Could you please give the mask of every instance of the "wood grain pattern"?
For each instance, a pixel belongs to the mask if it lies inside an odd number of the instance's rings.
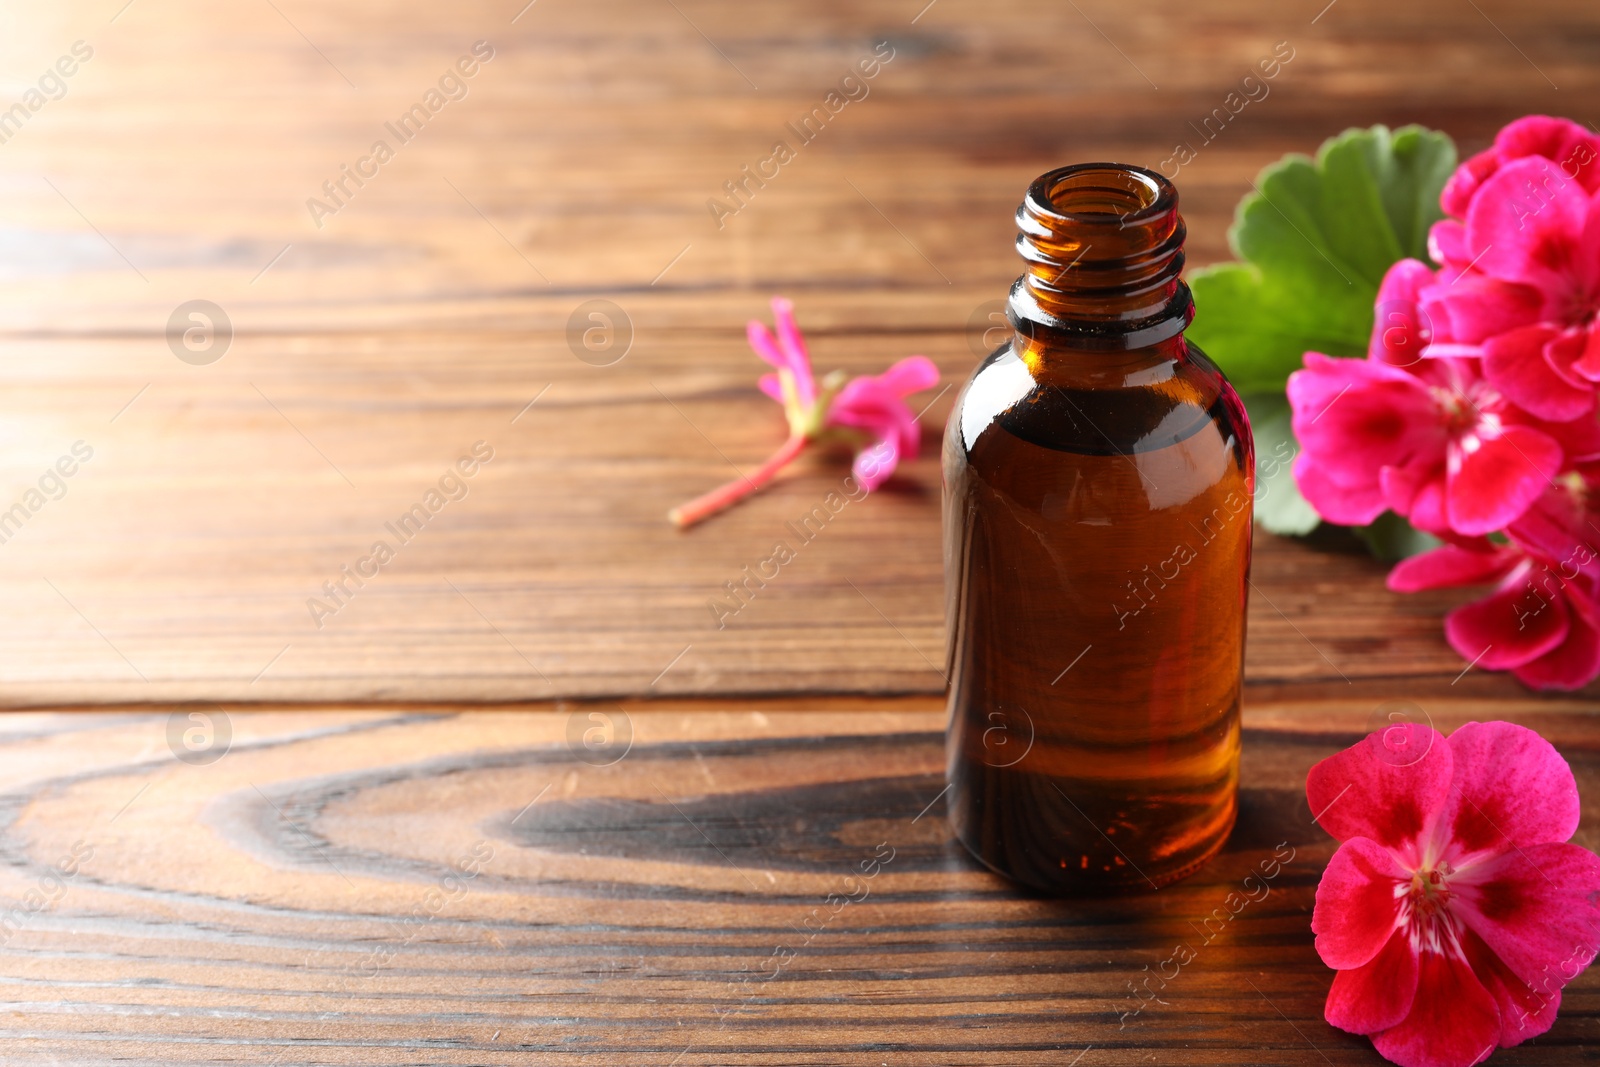
[[[632,714],[629,750],[572,748],[567,738],[592,710],[459,714],[335,710],[230,714],[231,748],[206,766],[173,759],[165,714],[12,715],[1,720],[5,864],[0,866],[0,1041],[10,1064],[896,1064],[1381,1064],[1365,1040],[1329,1028],[1321,1014],[1331,974],[1315,957],[1309,923],[1314,890],[1333,843],[1311,823],[1302,787],[1308,766],[1364,732],[1365,708],[1329,702],[1272,705],[1246,714],[1241,821],[1226,851],[1193,878],[1150,894],[1068,903],[1027,897],[976,865],[950,836],[943,814],[941,717],[927,698],[872,712],[839,697],[826,710],[798,713],[735,702]],[[1438,726],[1502,713],[1543,731],[1572,763],[1587,802],[1578,843],[1600,846],[1600,735],[1592,717],[1542,703],[1433,705]],[[1496,1054],[1495,1064],[1585,1064],[1600,1038],[1600,980],[1592,970],[1567,987],[1556,1027],[1534,1043]],[[1195,956],[1143,1010],[1130,990],[1185,943]],[[1243,884],[1275,852],[1286,860],[1274,879]],[[1259,898],[1242,907],[1226,901],[1240,889]]]
[[[808,459],[756,501],[685,536],[661,521],[666,508],[760,461],[782,434],[740,335],[773,291],[796,297],[820,366],[867,372],[908,351],[924,351],[957,383],[975,360],[970,322],[1016,275],[1010,213],[1030,177],[1065,160],[1107,156],[1156,166],[1279,40],[1296,50],[1280,77],[1180,174],[1194,263],[1220,259],[1233,206],[1260,165],[1352,124],[1428,122],[1475,150],[1517,113],[1581,109],[1600,85],[1593,7],[1426,2],[1000,3],[735,4],[726,0],[422,4],[88,0],[11,11],[0,48],[12,100],[81,39],[95,54],[1,149],[0,509],[10,508],[78,440],[95,456],[0,549],[0,701],[12,706],[186,700],[509,700],[632,694],[938,691],[942,643],[936,467],[925,455],[884,492],[851,506],[723,630],[707,604],[839,481],[838,460]],[[1247,670],[1257,695],[1421,691],[1516,696],[1515,683],[1461,670],[1439,631],[1445,597],[1392,597],[1360,556],[1261,539]],[[339,613],[318,630],[306,605],[479,439],[496,459]],[[876,79],[719,230],[705,204],[884,39],[896,50]],[[319,229],[305,206],[479,39],[495,57]],[[179,362],[164,336],[173,309],[194,298],[218,302],[235,330],[225,357],[206,367]],[[581,303],[612,299],[631,319],[632,347],[615,366],[589,366],[568,349],[567,321]],[[946,392],[925,413],[930,442],[950,406]]]

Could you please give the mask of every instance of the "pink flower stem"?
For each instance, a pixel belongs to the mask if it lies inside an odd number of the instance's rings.
[[[680,528],[687,528],[730,506],[768,484],[784,467],[797,458],[808,442],[808,438],[803,434],[792,434],[783,446],[750,475],[734,479],[668,512],[668,519]]]

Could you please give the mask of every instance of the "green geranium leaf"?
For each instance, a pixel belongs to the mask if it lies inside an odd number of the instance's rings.
[[[1437,205],[1440,191],[1457,164],[1456,150],[1448,136],[1413,125],[1394,131],[1378,126],[1350,130],[1322,144],[1315,159],[1293,154],[1265,169],[1241,202],[1229,234],[1230,246],[1241,261],[1196,271],[1190,278],[1198,315],[1186,334],[1218,363],[1241,393],[1282,392],[1289,373],[1299,368],[1306,350],[1337,356],[1363,356],[1367,350],[1377,290],[1390,265],[1404,257],[1426,258],[1427,231],[1442,215]]]
[[[1367,546],[1372,555],[1381,561],[1394,562],[1441,546],[1443,542],[1429,534],[1415,529],[1406,519],[1391,511],[1386,511],[1377,520],[1365,527],[1352,527],[1353,531]]]
[[[1253,430],[1256,453],[1256,478],[1254,504],[1254,519],[1270,532],[1287,535],[1301,535],[1311,532],[1321,521],[1319,515],[1300,493],[1292,477],[1291,466],[1298,449],[1290,424],[1291,413],[1285,396],[1280,392],[1247,394],[1243,397]]]
[[[1307,350],[1342,357],[1363,357],[1368,349],[1378,288],[1391,265],[1405,257],[1427,260],[1427,231],[1441,216],[1438,196],[1457,163],[1456,149],[1448,136],[1413,125],[1394,131],[1376,126],[1349,130],[1323,143],[1314,159],[1294,154],[1264,169],[1238,207],[1228,241],[1239,261],[1201,269],[1189,277],[1198,313],[1187,333],[1224,371],[1244,398],[1254,431],[1257,457],[1255,515],[1264,528],[1280,534],[1309,534],[1321,521],[1294,483],[1290,465],[1298,451],[1283,390],[1289,374],[1301,367]],[[1375,523],[1355,531],[1379,559],[1400,559],[1439,543],[1388,512]]]

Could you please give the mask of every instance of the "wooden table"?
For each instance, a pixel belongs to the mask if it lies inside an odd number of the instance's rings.
[[[79,841],[93,854],[0,944],[6,1062],[605,1063],[1375,1063],[1371,1049],[1320,1020],[1329,974],[1312,952],[1307,910],[1331,844],[1302,811],[1305,768],[1358,734],[1384,701],[1413,700],[1439,724],[1508,717],[1543,729],[1572,760],[1591,805],[1579,842],[1600,845],[1593,691],[1552,699],[1463,665],[1441,640],[1440,614],[1459,597],[1389,595],[1379,566],[1336,541],[1258,540],[1249,648],[1244,813],[1229,851],[1195,878],[1147,897],[1072,906],[1027,898],[976,868],[948,838],[939,798],[942,630],[934,448],[838,519],[721,629],[707,605],[843,477],[838,457],[808,457],[760,497],[688,534],[664,523],[665,509],[760,461],[783,432],[741,333],[774,292],[794,297],[818,366],[866,373],[915,350],[935,359],[952,388],[925,396],[929,446],[983,343],[985,316],[1017,271],[1009,217],[1029,178],[1065,160],[1111,157],[1155,167],[1278,41],[1295,50],[1278,79],[1179,175],[1194,263],[1226,258],[1226,222],[1258,168],[1352,124],[1424,122],[1477,151],[1507,119],[1538,110],[1594,122],[1600,13],[1571,4],[1300,2],[776,5],[686,0],[311,4],[303,0],[95,0],[8,12],[1,111],[47,75],[40,106],[1,145],[0,512],[79,442],[93,454],[0,545],[0,695],[7,781],[3,897],[20,902]],[[1206,945],[1169,998],[1128,1021],[1129,981],[1163,960],[1280,841],[1296,853],[1272,891]],[[707,207],[883,41],[894,57],[736,213]],[[374,578],[334,599],[324,592],[477,444],[492,456]],[[1581,1062],[1600,1035],[1600,979],[1582,977],[1550,1036],[1495,1063]],[[821,921],[816,910],[879,844],[895,850],[865,899]],[[628,725],[632,749],[606,767],[568,741],[600,715]],[[227,327],[183,338],[195,300],[216,305]],[[595,307],[617,328],[599,352],[580,341]],[[406,139],[389,129],[419,101],[427,120]]]
[[[206,725],[160,714],[17,715],[0,722],[9,817],[0,892],[13,901],[37,892],[48,909],[12,915],[0,961],[6,1062],[411,1064],[1238,1064],[1381,1063],[1366,1041],[1331,1029],[1320,1016],[1332,974],[1316,959],[1308,926],[1316,885],[1334,843],[1312,824],[1302,785],[1309,765],[1362,732],[1366,714],[1341,702],[1286,705],[1247,714],[1241,820],[1226,851],[1194,877],[1150,894],[1066,903],[1027,897],[979,867],[951,837],[943,812],[942,715],[926,701],[834,700],[801,712],[727,705],[515,713],[322,709],[228,714],[228,739],[196,737],[188,762],[172,758],[168,733]],[[1548,735],[1572,760],[1589,804],[1579,843],[1600,848],[1600,757],[1592,718],[1528,703],[1457,703],[1437,725],[1508,714]],[[1505,1064],[1591,1063],[1600,1034],[1600,984],[1590,972],[1568,987],[1557,1026],[1534,1044],[1496,1056]],[[1142,983],[1182,946],[1195,957],[1164,987]],[[1284,863],[1269,883],[1243,881],[1275,856]],[[584,747],[586,729],[609,730],[609,746]]]

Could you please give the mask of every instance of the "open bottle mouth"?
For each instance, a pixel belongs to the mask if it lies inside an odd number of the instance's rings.
[[[1028,204],[1039,216],[1052,216],[1066,226],[1094,228],[1109,225],[1121,228],[1152,220],[1176,210],[1178,198],[1175,187],[1161,175],[1137,166],[1106,163],[1084,163],[1058,168],[1036,179],[1027,193]]]
[[[1032,183],[1016,213],[1018,232],[1016,247],[1027,269],[1012,291],[1011,318],[1018,329],[1028,335],[1032,326],[1077,336],[1087,347],[1134,348],[1176,335],[1193,316],[1188,289],[1179,279],[1184,263],[1185,226],[1178,210],[1178,193],[1172,183],[1158,173],[1132,165],[1097,162],[1071,165],[1047,172]]]

